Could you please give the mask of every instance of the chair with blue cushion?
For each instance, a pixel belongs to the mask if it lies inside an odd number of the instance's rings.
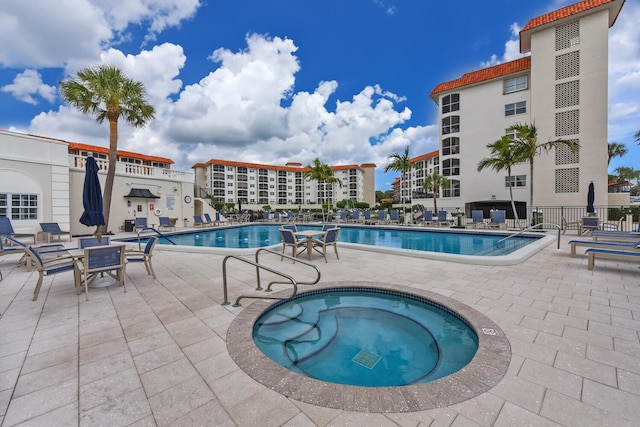
[[[145,217],[139,217],[135,219],[134,229],[134,233],[148,228],[147,222],[147,218]]]
[[[352,222],[355,223],[359,222],[361,221],[360,216],[360,211],[358,210],[354,210],[352,214]]]
[[[440,226],[448,226],[450,225],[448,220],[447,219],[447,211],[445,210],[440,210],[439,212],[438,210],[437,225]]]
[[[588,234],[592,233],[595,230],[601,230],[601,224],[598,217],[583,217],[579,226],[579,232],[578,230],[579,235]]]
[[[78,248],[83,249],[87,247],[106,245],[110,244],[110,235],[102,235],[99,243],[96,236],[78,238]]]
[[[422,225],[423,224],[427,226],[431,226],[434,225],[433,215],[433,211],[429,210],[425,210],[423,216],[422,221]]]
[[[10,219],[5,217],[0,217],[0,236],[7,236],[15,239],[28,238],[33,239],[33,244],[36,245],[36,234],[30,233],[16,233],[13,228]]]
[[[611,259],[619,261],[636,262],[640,262],[640,248],[636,248],[639,250],[621,250],[598,248],[590,248],[585,251],[585,253],[588,257],[588,270],[594,270],[595,259],[596,257],[601,258]]]
[[[169,217],[159,217],[159,221],[158,230],[161,231],[168,231],[175,230],[175,226],[171,224],[171,221]]]
[[[296,224],[283,224],[281,227],[281,228],[290,230],[295,233],[296,231],[297,233],[297,228]]]
[[[385,223],[386,219],[386,212],[383,208],[382,210],[378,210],[377,215],[377,219],[376,223],[379,224]]]
[[[73,258],[69,256],[63,256],[50,258],[46,259],[42,257],[38,250],[32,246],[27,247],[27,252],[29,255],[29,259],[34,263],[39,274],[38,280],[34,292],[33,301],[36,301],[42,285],[44,277],[74,270],[76,264]],[[76,293],[79,293],[78,283],[75,280],[75,274],[74,276],[74,283],[76,287]]]
[[[23,254],[19,261],[19,264],[26,264],[27,271],[31,271],[33,262],[28,251],[28,245],[16,239],[6,236],[0,236],[0,255],[7,255],[12,253]],[[36,246],[32,246],[34,250],[38,251],[43,258],[51,256],[57,256],[67,251],[63,244],[59,243],[52,244],[47,244]],[[5,240],[10,246],[5,246],[2,241]]]
[[[321,239],[313,239],[313,249],[322,254],[326,262],[328,262],[326,255],[327,247],[333,246],[337,259],[339,259],[337,247],[337,241],[338,235],[340,228],[336,227],[327,230]]]
[[[494,228],[501,229],[506,228],[506,211],[504,210],[494,210],[493,217],[492,221],[488,224],[486,225],[490,228]]]
[[[80,278],[80,286],[84,286],[86,300],[88,300],[88,285],[94,280],[97,275],[107,274],[115,279],[119,286],[123,286],[126,293],[125,277],[126,275],[125,244],[117,244],[119,245],[97,246],[86,247],[84,250],[84,256],[81,262],[77,262],[78,271]]]
[[[156,276],[152,264],[152,260],[153,250],[159,239],[157,236],[151,236],[147,242],[143,250],[139,250],[127,249],[125,255],[126,261],[129,263],[144,263],[146,269],[148,274],[152,275],[155,280]]]
[[[214,221],[213,221],[208,213],[204,213],[204,219],[205,225],[213,225],[214,223]]]
[[[292,247],[292,256],[295,258],[298,254],[298,250],[307,246],[305,240],[298,240],[295,236],[293,231],[289,229],[284,228],[280,228],[279,231],[281,235],[282,241],[282,253],[284,253],[287,247]],[[282,262],[283,257],[281,257]]]
[[[205,223],[200,215],[195,215],[193,216],[194,220],[194,226],[197,227],[204,227],[206,223]]]
[[[485,224],[483,216],[483,211],[481,210],[472,210],[472,220],[471,222],[467,222],[466,226],[473,228],[484,228],[486,224]]]
[[[389,215],[390,215],[389,219],[390,223],[399,223],[399,213],[397,209],[391,209]]]

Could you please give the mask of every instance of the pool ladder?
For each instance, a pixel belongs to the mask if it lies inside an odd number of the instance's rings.
[[[273,284],[286,284],[291,283],[293,287],[293,293],[288,297],[259,296],[253,295],[240,295],[236,300],[232,307],[239,307],[241,299],[249,298],[260,299],[288,299],[294,297],[297,293],[298,285],[312,285],[317,284],[320,280],[321,274],[317,266],[315,265],[276,251],[266,248],[259,248],[255,254],[255,261],[240,256],[232,255],[227,255],[223,260],[222,273],[223,271],[223,282],[224,300],[222,305],[229,305],[228,294],[227,265],[228,260],[232,259],[255,266],[256,270],[257,287],[256,291],[264,290],[269,293]],[[259,254],[262,252],[267,252],[278,256],[282,258],[286,258],[310,267],[316,270],[316,280],[309,282],[298,281],[290,275],[259,263]],[[286,281],[273,281],[269,283],[265,289],[261,287],[260,270],[265,270],[288,280]]]
[[[498,248],[500,243],[504,242],[523,233],[537,229],[541,228],[543,226],[551,226],[557,228],[558,233],[557,242],[557,249],[560,249],[561,232],[561,228],[558,224],[552,223],[539,223],[535,225],[516,232],[496,242],[496,248]]]

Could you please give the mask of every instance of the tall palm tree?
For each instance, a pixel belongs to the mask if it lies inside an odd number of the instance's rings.
[[[441,187],[445,187],[449,185],[449,181],[446,177],[441,175],[434,171],[432,174],[426,175],[423,184],[423,188],[433,193],[434,205],[434,211],[437,215],[438,210],[437,205],[437,199],[439,191]]]
[[[549,141],[545,143],[538,143],[537,129],[535,124],[517,124],[509,127],[507,131],[515,131],[516,134],[513,140],[515,157],[519,163],[529,163],[530,169],[530,181],[529,185],[530,191],[530,199],[528,209],[528,218],[532,221],[533,217],[534,171],[534,161],[536,156],[542,152],[546,153],[553,149],[565,146],[574,152],[580,147],[576,141],[559,139]]]
[[[633,136],[636,138],[636,143],[637,141],[640,145],[640,130]]]
[[[314,159],[312,164],[306,165],[307,171],[304,172],[303,177],[306,179],[314,180],[320,183],[330,184],[332,189],[331,193],[333,194],[333,184],[338,183],[341,188],[342,184],[342,181],[334,176],[333,171],[330,166],[326,164],[321,162],[319,158]],[[322,208],[323,222],[325,221],[324,208]],[[329,205],[333,201],[329,198]]]
[[[608,145],[608,164],[609,166],[611,160],[616,157],[622,157],[627,154],[628,151],[625,145],[621,143],[615,142],[609,142]]]
[[[500,139],[485,146],[489,149],[491,157],[483,159],[478,163],[477,170],[480,171],[486,168],[490,168],[498,172],[506,170],[508,176],[511,176],[511,171],[513,167],[520,162],[515,155],[513,142],[510,137],[505,135]],[[516,222],[520,227],[520,222],[516,208],[513,193],[513,186],[509,184],[510,199]]]
[[[411,180],[409,176],[410,169],[414,169],[416,165],[410,161],[409,148],[407,145],[403,153],[399,153],[395,152],[389,155],[389,159],[392,159],[391,163],[386,166],[384,170],[385,173],[391,171],[399,172],[401,175],[401,201],[403,205],[403,209],[405,214],[405,223],[407,220],[405,199],[402,195],[402,187],[403,189],[402,180],[408,180],[408,186],[409,196],[411,199]]]
[[[104,214],[105,224],[99,232],[108,231],[109,218],[117,158],[118,128],[118,121],[121,117],[129,124],[135,127],[143,127],[154,117],[155,111],[153,107],[146,102],[146,92],[143,84],[126,77],[119,68],[109,65],[98,65],[80,70],[76,76],[60,83],[60,90],[62,99],[85,114],[94,116],[99,125],[107,119],[109,126],[109,143],[108,168],[103,197]]]

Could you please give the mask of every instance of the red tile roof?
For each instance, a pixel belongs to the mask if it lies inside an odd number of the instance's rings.
[[[545,14],[532,19],[524,26],[520,32],[520,52],[528,52],[530,49],[530,31],[534,29],[563,19],[568,18],[599,7],[605,7],[609,9],[609,27],[613,26],[621,9],[624,4],[625,0],[585,0]]]
[[[414,163],[420,161],[429,159],[439,155],[439,150],[437,150],[421,155],[420,155],[410,159],[410,162]]]
[[[173,160],[166,158],[159,157],[146,155],[128,151],[121,150],[117,150],[118,157],[128,157],[150,162],[154,162],[168,164],[174,164]],[[91,151],[91,152],[107,154],[109,153],[109,148],[78,143],[68,142],[69,147],[69,151]]]
[[[430,95],[432,99],[435,94],[470,85],[524,71],[530,69],[530,57],[528,56],[516,60],[490,67],[464,74],[461,78],[447,82],[438,84],[432,91]]]

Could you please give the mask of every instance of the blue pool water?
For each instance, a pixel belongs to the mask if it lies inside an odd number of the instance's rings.
[[[475,233],[418,229],[413,230],[377,227],[363,227],[344,225],[340,225],[338,241],[366,245],[463,255],[498,256],[508,254],[536,240],[538,237],[522,236],[511,238],[507,242],[496,247],[497,242],[509,234],[502,234]],[[279,225],[252,224],[248,225],[208,230],[200,230],[170,235],[170,239],[177,245],[228,248],[258,248],[282,243],[278,230]],[[318,229],[318,226],[297,225],[299,230],[312,229]],[[160,244],[172,244],[164,239],[160,239]]]
[[[432,381],[454,373],[469,363],[478,349],[478,337],[460,316],[441,306],[424,298],[396,291],[368,288],[334,288],[307,292],[273,306],[257,319],[253,329],[254,342],[260,350],[277,363],[297,373],[328,382],[371,387],[407,385]]]

